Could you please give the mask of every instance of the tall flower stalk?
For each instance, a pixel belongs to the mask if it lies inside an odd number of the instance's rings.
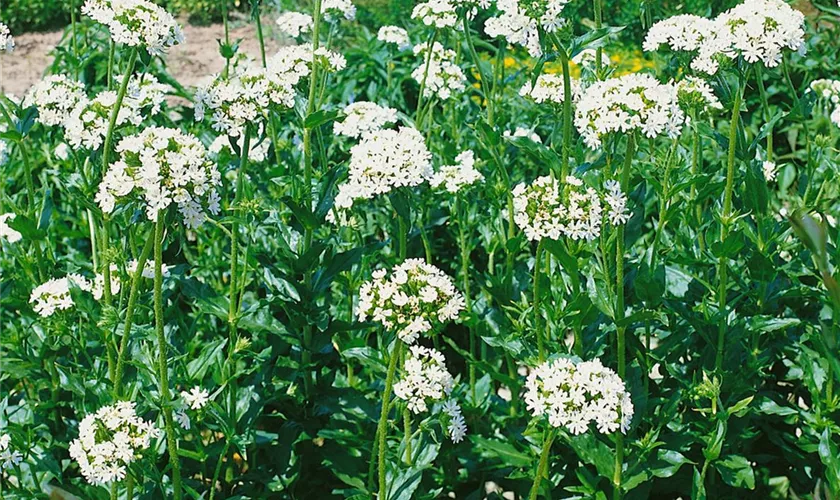
[[[740,109],[743,97],[744,85],[739,81],[732,105],[732,110],[730,123],[725,190],[721,218],[720,239],[721,245],[729,235],[732,211],[732,201],[734,186],[736,152],[738,136],[738,125],[740,117]],[[715,367],[715,372],[721,372],[723,363],[723,356],[725,345],[725,336],[728,325],[727,298],[728,264],[726,256],[722,255],[719,259],[718,266],[718,289],[717,293],[718,303],[719,323],[716,352]]]
[[[549,457],[550,457],[551,448],[557,434],[556,428],[549,426],[544,432],[543,440],[537,471],[533,481],[529,496],[529,500],[536,500],[538,497],[542,478],[547,475]]]
[[[158,378],[161,401],[161,407],[163,412],[168,454],[172,473],[172,483],[174,499],[180,500],[182,496],[180,465],[178,454],[178,447],[173,420],[172,409],[172,400],[169,389],[167,358],[167,343],[164,333],[164,319],[162,288],[163,283],[162,262],[162,252],[164,233],[165,212],[159,211],[155,225],[154,242],[154,265],[155,269],[154,284],[154,299],[155,329],[158,346]],[[142,266],[137,268],[142,271]]]

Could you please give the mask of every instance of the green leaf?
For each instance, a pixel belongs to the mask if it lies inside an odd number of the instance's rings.
[[[751,490],[755,488],[755,478],[753,468],[747,459],[742,456],[736,455],[730,455],[716,462],[715,465],[725,483],[731,486],[741,488],[745,487]]]
[[[46,232],[48,229],[50,224],[51,216],[53,212],[54,205],[52,200],[51,191],[49,188],[45,188],[44,193],[44,197],[37,230]]]
[[[660,449],[657,453],[657,458],[650,468],[652,474],[657,477],[662,478],[666,478],[671,477],[676,474],[683,465],[688,464],[695,464],[693,462],[677,451]]]
[[[693,473],[692,489],[691,500],[706,500],[706,494],[705,487],[703,483],[703,479],[700,473],[695,466]]]
[[[705,457],[709,462],[716,460],[720,455],[726,433],[727,427],[725,420],[718,420],[716,428],[713,435],[710,436],[707,446],[703,451]]]
[[[573,58],[584,50],[590,48],[595,48],[603,46],[611,36],[616,34],[624,30],[624,26],[617,27],[609,26],[590,30],[585,34],[575,38],[572,42],[569,54],[569,59]]]
[[[594,465],[601,477],[612,480],[615,470],[614,451],[602,441],[598,439],[591,433],[587,433],[576,436],[572,436],[568,439],[569,443],[583,463]]]
[[[821,460],[826,469],[825,474],[828,481],[831,486],[831,491],[840,492],[840,454],[836,445],[833,441],[831,432],[829,428],[825,428],[820,436],[818,451]]]
[[[335,120],[340,114],[338,110],[319,110],[308,115],[304,121],[304,128],[311,129]]]
[[[319,225],[315,215],[308,209],[304,206],[299,204],[289,196],[285,196],[281,200],[289,207],[296,219],[304,228],[313,229]]]
[[[607,288],[601,279],[596,280],[594,276],[590,274],[587,278],[587,294],[592,302],[600,311],[611,319],[615,317],[613,305],[610,297],[607,293]]]
[[[535,462],[535,457],[528,453],[524,453],[518,450],[512,445],[508,443],[493,439],[484,438],[476,435],[471,435],[470,439],[482,457],[500,459],[503,464],[507,466],[518,467],[529,467]]]

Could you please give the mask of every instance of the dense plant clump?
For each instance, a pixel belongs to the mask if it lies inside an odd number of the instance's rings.
[[[170,499],[331,498],[397,500],[451,498],[834,498],[840,495],[840,398],[837,394],[840,296],[836,273],[840,80],[835,79],[839,8],[817,4],[807,15],[782,0],[754,0],[683,11],[666,2],[637,12],[641,25],[623,30],[602,0],[431,0],[404,5],[397,23],[374,23],[370,3],[339,0],[275,4],[247,1],[258,51],[247,54],[230,34],[234,1],[214,4],[226,27],[218,45],[222,70],[187,86],[168,73],[166,59],[189,43],[171,5],[143,0],[79,0],[47,74],[22,96],[0,96],[0,498]],[[16,58],[14,26],[0,23],[0,58]],[[266,54],[268,36],[278,36],[281,49]],[[622,61],[628,43],[643,59]]]

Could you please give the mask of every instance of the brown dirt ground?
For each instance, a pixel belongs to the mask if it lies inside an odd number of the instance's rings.
[[[10,54],[3,54],[1,64],[0,84],[5,92],[19,97],[23,96],[30,86],[39,80],[52,59],[51,50],[61,41],[62,31],[39,33],[27,33],[15,35],[16,49]],[[223,25],[197,26],[184,23],[186,42],[171,49],[166,58],[170,72],[179,82],[186,86],[192,85],[205,76],[220,72],[224,65],[224,60],[219,53],[217,39],[225,38]],[[243,19],[232,22],[231,41],[242,39],[239,50],[254,57],[259,56],[259,47],[254,24],[245,23]],[[274,17],[264,17],[263,23],[267,54],[271,54],[281,45],[280,38],[274,31]]]

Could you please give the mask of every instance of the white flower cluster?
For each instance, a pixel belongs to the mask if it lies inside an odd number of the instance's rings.
[[[659,83],[653,76],[645,74],[630,74],[615,78],[595,83],[583,91],[575,110],[575,125],[589,147],[594,149],[600,146],[602,138],[608,134],[617,132],[624,133],[637,130],[647,137],[652,138],[662,134],[674,137],[678,135],[685,121],[685,114],[679,106],[676,85]]]
[[[407,402],[408,409],[416,414],[428,411],[428,403],[440,401],[446,399],[441,410],[447,417],[448,422],[447,431],[452,441],[457,444],[462,441],[467,431],[466,424],[459,405],[456,400],[450,398],[454,383],[454,379],[445,367],[445,358],[439,351],[414,344],[411,348],[411,353],[405,361],[403,377],[394,386],[394,392],[397,397]]]
[[[511,45],[520,45],[526,48],[532,57],[540,57],[542,53],[539,32],[540,28],[550,33],[554,32],[565,24],[565,19],[561,17],[562,11],[568,0],[497,0],[497,6],[501,13],[498,17],[489,18],[485,24],[485,33],[491,37],[504,37]]]
[[[421,85],[425,79],[425,85],[423,96],[427,98],[435,95],[443,100],[449,99],[454,93],[462,92],[465,88],[466,78],[461,68],[454,62],[456,58],[455,52],[449,49],[444,49],[440,43],[435,42],[432,48],[427,71],[427,57],[428,43],[423,43],[414,47],[414,54],[423,56],[421,64],[412,72],[412,77]]]
[[[177,129],[161,127],[151,127],[138,134],[123,138],[116,148],[120,155],[120,160],[111,164],[100,185],[96,200],[103,212],[110,213],[114,210],[116,202],[137,190],[136,196],[142,197],[149,220],[155,220],[159,212],[176,203],[187,227],[194,230],[206,220],[205,206],[214,216],[220,212],[220,198],[216,188],[220,183],[220,175],[215,165],[209,158],[206,150],[198,139]]]
[[[742,57],[748,63],[761,63],[768,67],[774,67],[779,64],[785,49],[804,52],[804,15],[781,0],[747,0],[712,20],[690,15],[681,15],[658,22],[650,30],[644,43],[645,50],[656,50],[661,44],[667,44],[672,50],[693,52],[697,55],[690,64],[694,70],[714,75],[719,68],[721,60]]]
[[[101,407],[95,414],[88,414],[79,424],[79,438],[70,443],[69,451],[70,457],[78,462],[81,472],[87,481],[95,485],[103,485],[124,479],[129,465],[138,458],[140,452],[149,448],[152,440],[159,437],[161,433],[152,422],[145,421],[136,415],[135,403],[122,401],[110,406]]]
[[[686,111],[704,112],[723,109],[723,107],[710,85],[705,80],[691,76],[687,76],[686,78],[677,83],[677,96],[680,107]]]
[[[525,233],[530,240],[538,241],[544,238],[556,240],[563,236],[577,240],[581,239],[592,240],[600,236],[603,214],[599,193],[590,187],[583,188],[582,181],[572,176],[567,177],[566,182],[568,189],[568,203],[563,203],[562,186],[550,176],[541,176],[529,185],[520,182],[513,190],[514,221]]]
[[[71,296],[71,287],[74,286],[84,291],[90,292],[92,288],[91,282],[79,274],[71,274],[61,278],[53,278],[35,288],[31,293],[29,302],[34,304],[33,309],[36,313],[43,317],[48,317],[60,310],[66,310],[72,308],[75,304]]]
[[[522,127],[517,127],[512,133],[508,130],[504,130],[503,137],[508,139],[512,139],[520,137],[525,137],[536,143],[542,143],[541,137],[533,131]]]
[[[475,169],[475,156],[473,151],[468,150],[463,152],[456,157],[456,164],[443,166],[432,176],[429,182],[433,188],[439,188],[442,184],[448,193],[456,193],[466,187],[476,183],[484,178],[481,172]]]
[[[13,468],[23,461],[23,455],[18,451],[11,448],[10,443],[11,437],[7,434],[0,434],[0,470]]]
[[[342,111],[346,115],[343,121],[334,123],[334,133],[353,138],[358,138],[366,133],[382,129],[385,125],[397,123],[397,109],[381,106],[375,103],[366,101],[360,101],[348,105]]]
[[[526,82],[520,90],[519,95],[525,97],[530,97],[536,103],[541,104],[546,102],[561,105],[563,104],[565,97],[565,86],[562,76],[554,74],[540,74],[537,79],[533,87],[530,81]],[[581,88],[579,80],[571,79],[571,88],[572,102],[578,101],[581,93]]]
[[[3,23],[0,23],[0,52],[6,52],[8,53],[13,51],[15,47],[15,42],[13,38],[7,25]]]
[[[122,44],[133,47],[145,47],[150,55],[163,55],[170,47],[180,44],[185,40],[181,27],[172,15],[149,0],[86,0],[81,12],[102,24],[108,26],[112,38],[115,43]]]
[[[202,388],[195,386],[188,392],[183,390],[180,394],[181,398],[177,403],[173,413],[173,417],[183,429],[190,430],[191,426],[191,420],[186,410],[200,411],[210,402],[209,392]]]
[[[287,12],[280,14],[276,21],[279,30],[283,33],[291,37],[296,38],[300,36],[301,34],[311,32],[313,25],[313,18],[309,14],[297,12]]]
[[[394,394],[399,398],[407,402],[408,409],[416,414],[428,411],[427,400],[434,402],[450,396],[454,385],[454,379],[446,369],[444,356],[437,349],[428,348],[418,345],[412,345],[410,356],[406,358],[404,365],[404,372],[400,380],[394,386]]]
[[[381,324],[387,329],[396,331],[398,338],[407,344],[413,344],[421,334],[431,331],[434,324],[441,324],[447,321],[457,319],[464,306],[464,298],[456,289],[451,278],[438,268],[419,259],[409,259],[393,269],[388,278],[386,270],[378,270],[373,273],[372,279],[361,286],[357,313],[359,322],[370,320]]]
[[[0,214],[0,240],[4,239],[10,243],[16,243],[22,239],[22,234],[9,226],[7,222],[15,218],[15,213],[6,213],[4,214]]]
[[[50,75],[33,86],[23,99],[23,107],[35,106],[38,111],[37,121],[48,126],[61,125],[69,116],[71,111],[77,106],[79,102],[86,99],[84,85],[77,81],[68,79],[65,75]]]
[[[811,82],[810,89],[814,92],[818,98],[822,99],[829,103],[834,108],[830,114],[830,119],[835,125],[840,126],[840,80],[821,79]]]
[[[335,201],[336,209],[347,210],[353,206],[354,200],[363,199],[370,199],[377,195],[387,193],[395,188],[417,186],[430,178],[433,174],[431,163],[431,154],[426,146],[424,138],[418,130],[408,127],[402,127],[397,130],[385,129],[374,131],[364,135],[360,143],[352,147],[350,153],[348,180],[340,186]]]
[[[147,260],[144,265],[141,276],[147,279],[154,279],[155,275],[154,260]],[[127,263],[126,270],[131,277],[136,270],[138,262],[135,258]],[[169,266],[162,262],[161,267],[162,277],[166,278],[170,276]]]
[[[411,47],[411,43],[407,32],[405,29],[395,26],[383,26],[378,30],[377,39],[382,42],[393,44],[397,46],[400,51],[405,50]]]
[[[303,79],[309,76],[313,59],[317,57],[321,67],[329,71],[339,71],[345,67],[346,61],[342,55],[323,48],[313,52],[311,43],[283,47],[267,61],[267,69],[247,64],[228,79],[214,78],[208,83],[199,86],[195,95],[195,120],[202,121],[206,115],[210,115],[213,129],[221,133],[236,137],[244,130],[246,125],[259,125],[266,115],[266,110],[272,106],[287,110],[295,106],[295,86]]]
[[[75,148],[83,147],[94,151],[101,146],[106,135],[112,109],[116,103],[118,95],[113,91],[102,91],[93,100],[81,99],[64,122],[65,137],[70,145]],[[117,116],[116,127],[131,124],[136,126],[141,124],[145,116],[160,113],[160,107],[170,87],[160,83],[154,75],[146,74],[132,77],[127,88],[127,91]]]
[[[236,144],[241,152],[244,145],[244,136],[241,132],[233,136],[221,135],[216,137],[208,148],[208,153],[213,160],[217,160],[222,152],[227,150],[233,153],[231,146],[231,140],[234,139]],[[257,144],[252,140],[249,146],[248,158],[250,163],[259,163],[263,162],[267,159],[271,143],[269,139],[266,138]]]
[[[411,15],[412,19],[419,19],[427,26],[432,26],[439,29],[456,26],[458,22],[458,18],[456,10],[456,6],[451,0],[428,0],[418,4],[414,8]]]
[[[525,401],[528,408],[535,417],[547,416],[550,424],[555,427],[564,427],[571,433],[577,435],[587,431],[593,421],[601,433],[611,433],[617,430],[626,433],[634,413],[634,408],[624,383],[612,370],[603,366],[599,359],[575,363],[568,359],[560,358],[545,362],[531,371],[526,381]]]
[[[351,0],[322,0],[321,7],[321,11],[325,16],[326,20],[331,21],[337,21],[342,17],[349,21],[355,20],[356,8]]]
[[[604,196],[604,200],[609,207],[608,216],[610,222],[613,226],[626,224],[629,220],[631,215],[627,207],[627,198],[625,194],[622,190],[619,182],[614,180],[605,181],[606,194]]]

